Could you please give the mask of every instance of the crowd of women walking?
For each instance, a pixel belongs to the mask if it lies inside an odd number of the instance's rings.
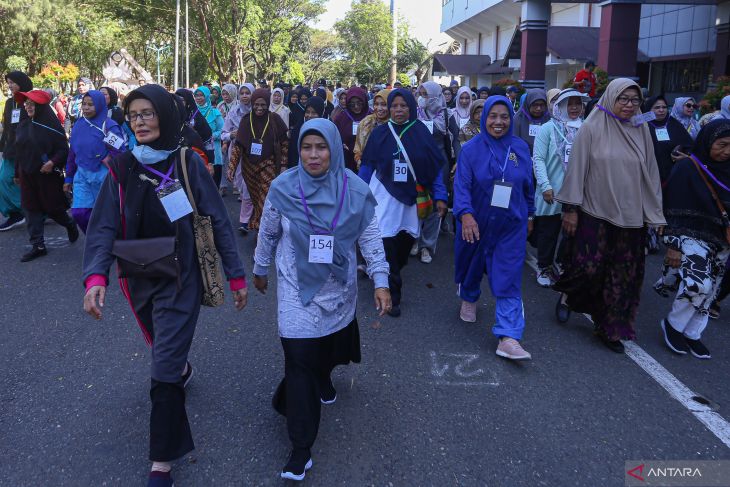
[[[220,305],[227,279],[238,311],[248,303],[246,274],[238,252],[239,244],[222,198],[230,192],[240,198],[239,233],[258,232],[252,276],[255,289],[265,294],[272,265],[277,271],[278,326],[286,367],[271,404],[286,419],[292,450],[280,476],[301,481],[313,464],[311,454],[319,427],[321,407],[338,398],[330,375],[336,366],[361,361],[357,316],[358,272],[372,279],[374,305],[382,317],[418,312],[418,302],[402,309],[407,288],[402,272],[412,256],[428,265],[435,256],[440,233],[454,234],[454,279],[460,300],[459,319],[476,323],[481,282],[485,274],[496,306],[492,330],[497,355],[513,361],[533,358],[522,343],[526,328],[522,277],[528,242],[537,249],[537,284],[558,291],[554,317],[564,324],[574,311],[591,315],[598,339],[612,351],[623,352],[623,340],[633,340],[647,253],[664,244],[667,251],[655,291],[675,298],[657,329],[672,353],[711,358],[700,336],[730,287],[723,279],[730,251],[730,96],[713,115],[698,121],[696,100],[680,96],[671,107],[663,95],[648,97],[632,79],[614,79],[596,101],[579,86],[562,90],[528,90],[518,102],[519,89],[444,87],[430,81],[416,87],[328,87],[323,80],[312,87],[205,84],[171,93],[157,85],[145,85],[127,94],[121,107],[111,86],[95,90],[89,79],[79,83],[79,94],[71,100],[69,137],[47,91],[35,89],[24,72],[6,74],[11,94],[3,115],[0,210],[6,217],[1,232],[26,223],[32,247],[20,260],[27,262],[47,255],[43,234],[44,220],[50,218],[66,228],[71,243],[86,233],[83,261],[84,310],[101,320],[112,265],[147,343],[151,346],[150,486],[172,486],[171,463],[195,448],[185,406],[185,389],[195,372],[188,358],[201,306]]]

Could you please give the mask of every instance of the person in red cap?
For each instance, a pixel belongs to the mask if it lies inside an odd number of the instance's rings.
[[[15,93],[15,102],[23,105],[28,116],[20,122],[16,134],[16,155],[17,167],[16,174],[19,178],[21,190],[21,206],[25,210],[28,230],[32,249],[21,257],[21,262],[26,262],[47,254],[44,242],[44,222],[46,215],[67,229],[69,242],[75,242],[80,235],[76,224],[67,212],[69,205],[63,190],[63,180],[62,170],[66,162],[69,150],[66,135],[58,119],[50,107],[51,97],[46,91],[34,89],[30,91]]]

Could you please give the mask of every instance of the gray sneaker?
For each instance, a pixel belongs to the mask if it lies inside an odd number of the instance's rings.
[[[531,360],[531,354],[524,350],[518,341],[512,338],[502,338],[495,353],[501,357],[516,361]]]

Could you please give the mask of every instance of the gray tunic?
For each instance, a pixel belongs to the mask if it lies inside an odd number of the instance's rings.
[[[263,212],[254,259],[254,275],[266,276],[275,254],[277,271],[278,321],[279,335],[284,338],[318,338],[332,334],[346,327],[354,319],[357,302],[357,275],[355,246],[349,251],[349,265],[347,282],[343,283],[331,275],[309,305],[303,305],[300,298],[296,266],[297,259],[309,257],[296,255],[290,236],[290,221],[274,208],[267,198]],[[387,288],[389,268],[385,255],[381,236],[378,227],[377,217],[373,218],[358,240],[360,250],[367,263],[367,273],[373,280],[376,288]]]

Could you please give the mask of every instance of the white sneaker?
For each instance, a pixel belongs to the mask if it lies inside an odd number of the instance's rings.
[[[537,284],[542,287],[546,288],[552,286],[553,282],[550,270],[550,268],[544,268],[540,269],[537,275]]]
[[[415,257],[417,254],[418,256],[418,243],[416,240],[413,245],[410,251],[410,256]]]
[[[432,258],[428,250],[429,249],[423,248],[421,251],[420,261],[425,264],[429,264],[432,262]]]

